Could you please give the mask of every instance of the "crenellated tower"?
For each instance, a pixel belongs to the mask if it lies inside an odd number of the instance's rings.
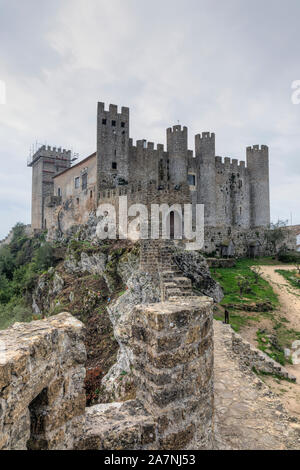
[[[187,184],[188,156],[188,132],[187,127],[182,127],[179,125],[177,125],[167,129],[167,151],[169,155],[169,170],[170,182],[176,185]]]
[[[199,181],[198,196],[199,194],[198,202],[205,205],[205,226],[215,226],[217,222],[216,219],[216,179],[215,156],[215,133],[204,132],[195,136],[195,149],[197,162],[199,170]]]
[[[32,229],[39,229],[37,230],[47,229],[44,214],[44,202],[46,197],[53,195],[54,189],[54,184],[53,177],[59,172],[71,167],[71,151],[69,150],[43,145],[32,155],[30,157],[28,161],[28,166],[32,168],[32,199],[31,222]]]
[[[121,108],[120,114],[116,105],[109,105],[109,110],[106,112],[104,103],[98,103],[97,126],[97,170],[98,192],[103,189],[112,188],[117,186],[126,184],[129,179],[129,114],[129,108],[125,107]]]
[[[249,177],[250,189],[251,226],[255,227],[268,226],[270,225],[270,205],[269,182],[269,150],[267,146],[263,145],[260,148],[259,144],[254,146],[247,148],[247,165]]]

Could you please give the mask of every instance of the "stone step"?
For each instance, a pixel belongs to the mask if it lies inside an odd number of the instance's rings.
[[[186,298],[195,297],[195,294],[193,293],[188,293],[190,294],[182,295],[183,294],[179,295],[173,295],[169,297],[168,296],[168,301],[173,301],[177,302],[181,299],[180,298],[184,297]]]
[[[175,277],[173,278],[174,282],[175,282],[181,285],[190,286],[191,288],[192,284],[192,283],[190,279],[186,277]]]
[[[174,282],[164,282],[163,285],[165,289],[170,288],[177,288],[177,284]]]
[[[183,273],[181,273],[178,271],[164,271],[160,273],[163,278],[171,278],[173,279],[174,277],[178,277]]]
[[[178,296],[182,295],[182,293],[180,289],[176,288],[167,288],[165,291],[167,297],[172,296]]]

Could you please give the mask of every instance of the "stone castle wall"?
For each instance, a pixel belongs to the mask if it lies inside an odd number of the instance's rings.
[[[222,334],[224,342],[226,342],[229,350],[233,352],[237,359],[241,369],[254,371],[274,375],[283,379],[289,380],[292,382],[296,382],[296,377],[289,373],[287,369],[262,351],[258,349],[233,330],[231,326],[229,325],[222,324]]]
[[[155,450],[208,449],[213,447],[213,354],[212,303],[207,297],[193,297],[169,302],[137,306],[134,311],[131,349],[133,369],[138,392],[137,399],[121,403],[96,405],[85,410],[84,380],[86,355],[83,343],[83,325],[68,314],[61,314],[42,321],[36,321],[29,324],[18,324],[0,333],[0,449],[14,450],[19,449],[79,449],[118,450],[151,449]]]
[[[32,167],[32,204],[31,225],[33,230],[38,229],[44,229],[46,224],[45,201],[47,197],[54,195],[54,184],[53,177],[61,171],[71,167],[71,152],[64,149],[42,145],[28,162],[28,166]]]
[[[115,202],[117,192],[128,195],[129,203],[151,204],[162,199],[161,195],[163,191],[168,191],[169,198],[162,201],[171,205],[182,200],[205,205],[205,227],[225,229],[229,227],[242,231],[259,227],[267,227],[270,223],[269,168],[269,151],[267,146],[255,146],[247,148],[247,164],[236,159],[222,158],[215,155],[215,134],[206,132],[195,136],[195,155],[188,147],[188,129],[179,125],[168,128],[166,134],[167,148],[160,144],[155,148],[154,144],[145,140],[138,140],[135,145],[130,137],[130,113],[128,108],[111,105],[106,111],[104,103],[98,103],[97,128],[97,153],[58,175],[62,163],[66,169],[71,165],[70,152],[43,147],[36,153],[29,165],[33,167],[32,198],[32,212],[33,228],[47,228],[52,233],[65,233],[73,226],[85,224],[89,218],[90,212],[95,210],[102,199]],[[86,171],[87,187],[76,187],[75,180],[82,171]],[[62,197],[62,204],[53,204],[52,196]],[[140,186],[138,191],[131,189]]]
[[[0,332],[0,450],[7,450],[46,449],[50,450],[61,449],[72,449],[75,442],[83,431],[85,407],[85,395],[84,386],[86,353],[83,341],[83,324],[68,314],[62,314],[45,320],[24,324],[17,323],[8,329]]]

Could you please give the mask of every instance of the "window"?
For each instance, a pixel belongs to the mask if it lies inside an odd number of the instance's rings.
[[[92,200],[93,196],[93,191],[91,189],[90,193],[90,197]]]
[[[79,205],[80,200],[78,199],[80,198],[76,198],[77,205]]]
[[[195,186],[196,184],[196,176],[192,174],[189,174],[188,177],[188,184],[191,186]]]
[[[116,121],[114,120],[113,119],[111,123],[113,127],[116,127]]]
[[[80,177],[76,177],[75,180],[75,187],[76,189],[80,188]]]
[[[116,162],[112,162],[112,169],[115,170],[117,169],[117,163]]]
[[[106,119],[102,119],[102,124],[105,125],[107,124],[107,120]]]
[[[57,192],[58,197],[61,197],[61,188],[59,188],[58,187]]]
[[[87,189],[87,173],[86,173],[82,175],[82,188],[83,190]]]
[[[125,122],[121,122],[121,128],[125,128]]]

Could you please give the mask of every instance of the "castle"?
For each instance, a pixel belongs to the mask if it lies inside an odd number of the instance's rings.
[[[110,105],[106,111],[104,103],[98,103],[97,126],[97,152],[72,166],[71,151],[43,146],[33,155],[28,164],[32,169],[32,229],[47,229],[50,236],[56,232],[65,233],[73,226],[79,226],[87,223],[89,216],[97,207],[101,201],[117,204],[117,196],[126,194],[135,203],[165,202],[169,204],[190,202],[204,204],[205,208],[205,251],[210,252],[218,251],[222,254],[243,254],[252,249],[262,252],[262,239],[257,234],[270,225],[269,170],[269,147],[256,145],[247,148],[246,155],[247,165],[244,161],[216,156],[215,147],[215,134],[206,132],[195,136],[195,152],[188,149],[188,129],[179,125],[167,129],[167,148],[160,144],[155,147],[153,143],[141,139],[134,144],[130,136],[130,126],[129,109],[123,106],[120,111],[116,105]]]

